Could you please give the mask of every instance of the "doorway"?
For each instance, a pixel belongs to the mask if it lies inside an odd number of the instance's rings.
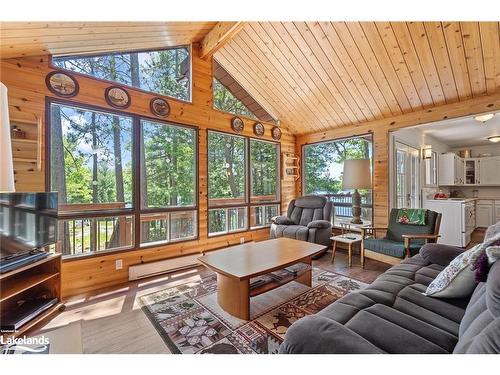
[[[394,200],[396,208],[420,208],[420,150],[398,141],[395,141],[394,154],[395,163],[394,164],[395,199]]]

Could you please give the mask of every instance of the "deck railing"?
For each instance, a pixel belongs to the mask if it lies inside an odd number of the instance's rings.
[[[339,193],[337,194],[324,194],[327,199],[333,203],[334,209],[334,226],[336,217],[343,218],[347,218],[352,217],[352,193]],[[369,219],[371,222],[372,214],[372,208],[371,194],[362,194],[361,197],[361,206],[362,210],[361,217],[364,221]]]

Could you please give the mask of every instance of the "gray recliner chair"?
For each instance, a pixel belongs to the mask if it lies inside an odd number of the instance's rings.
[[[284,237],[311,242],[323,245],[327,247],[331,245],[332,227],[331,223],[332,217],[332,204],[323,196],[308,195],[292,200],[289,204],[286,216],[279,216],[272,218],[270,233],[270,238],[275,238]],[[318,255],[320,256],[325,253],[324,252]]]

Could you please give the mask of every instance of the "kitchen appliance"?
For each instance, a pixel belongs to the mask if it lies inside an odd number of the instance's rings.
[[[461,247],[465,247],[471,242],[471,235],[476,227],[476,213],[475,200],[471,199],[455,198],[444,200],[426,200],[423,207],[442,214],[442,217],[438,243]]]

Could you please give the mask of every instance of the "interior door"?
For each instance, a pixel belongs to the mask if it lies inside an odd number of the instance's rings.
[[[394,167],[395,165],[395,182],[396,186],[395,193],[395,200],[396,208],[420,208],[420,151],[417,149],[400,142],[396,141],[395,146]]]

